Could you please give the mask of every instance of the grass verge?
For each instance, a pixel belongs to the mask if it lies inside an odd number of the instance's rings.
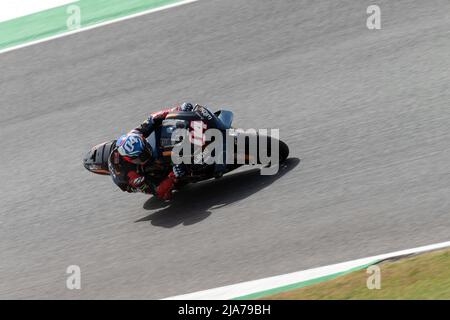
[[[302,288],[284,292],[261,298],[262,299],[291,299],[300,300],[319,299],[450,299],[450,250],[446,249],[403,258],[395,261],[391,260],[379,263],[381,279],[381,288],[369,290],[367,286],[368,279],[372,274],[367,273],[367,269],[356,271],[332,280]]]

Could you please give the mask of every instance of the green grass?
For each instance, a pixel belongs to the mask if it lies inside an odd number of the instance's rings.
[[[71,4],[61,6],[0,23],[0,50],[33,41],[38,40],[68,32],[67,19],[72,15],[66,11]],[[110,20],[171,4],[181,1],[182,0],[81,0],[73,3],[80,8],[81,28],[86,27]]]
[[[366,283],[370,274],[366,273],[366,269],[353,272],[335,279],[306,287],[264,297],[261,299],[293,299],[297,300],[320,299],[406,299],[450,299],[450,250],[441,250],[405,258],[395,261],[388,261],[378,264],[381,271],[381,289],[368,290]]]

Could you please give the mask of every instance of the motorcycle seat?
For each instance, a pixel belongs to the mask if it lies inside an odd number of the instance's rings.
[[[233,121],[233,114],[231,111],[225,110],[219,110],[214,113],[214,114],[221,123],[223,125],[223,129],[230,129]]]

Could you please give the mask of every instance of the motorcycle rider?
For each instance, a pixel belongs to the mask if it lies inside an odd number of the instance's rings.
[[[158,186],[144,175],[144,165],[149,166],[159,157],[158,152],[151,147],[146,138],[160,126],[169,113],[179,111],[192,111],[195,107],[190,103],[183,103],[182,105],[174,108],[165,109],[151,114],[147,120],[138,127],[132,130],[127,134],[122,136],[117,140],[115,149],[112,152],[108,161],[109,170],[114,182],[123,191],[130,192],[141,192],[154,195],[163,200],[170,200],[173,189],[179,178],[183,177],[186,173],[186,168],[184,164],[174,165],[169,175]],[[224,172],[225,166],[217,166],[218,177]]]
[[[114,182],[123,191],[130,192],[141,192],[154,195],[163,200],[169,200],[177,179],[185,175],[185,168],[183,164],[173,166],[172,172],[158,185],[146,178],[143,171],[144,165],[149,165],[157,159],[157,151],[152,148],[146,139],[158,128],[169,113],[177,111],[192,111],[194,106],[190,103],[183,103],[182,105],[174,108],[165,109],[151,114],[146,121],[139,126],[117,140],[115,149],[112,152],[108,160],[108,164],[111,175]]]

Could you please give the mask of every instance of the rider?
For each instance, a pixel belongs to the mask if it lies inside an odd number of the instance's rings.
[[[174,108],[162,110],[156,113],[152,113],[148,119],[138,127],[132,130],[127,134],[122,136],[117,140],[115,148],[109,158],[108,164],[114,183],[118,185],[122,191],[150,193],[156,195],[159,199],[167,200],[171,199],[172,191],[178,179],[184,176],[186,172],[184,164],[174,165],[172,170],[165,180],[158,185],[146,178],[145,174],[143,173],[144,165],[152,164],[158,156],[157,155],[146,139],[153,132],[158,128],[169,113],[177,111],[192,111],[195,107],[190,103],[183,103],[182,105]]]
[[[135,192],[151,193],[164,200],[169,200],[177,179],[185,175],[184,165],[174,165],[171,173],[158,186],[146,178],[143,172],[143,166],[151,164],[156,158],[154,151],[146,139],[154,131],[158,128],[169,113],[177,111],[192,111],[194,106],[190,103],[185,103],[180,106],[174,108],[166,109],[151,114],[147,120],[138,127],[132,130],[127,134],[122,136],[117,140],[115,148],[109,158],[108,164],[114,183],[117,184],[122,191]]]

